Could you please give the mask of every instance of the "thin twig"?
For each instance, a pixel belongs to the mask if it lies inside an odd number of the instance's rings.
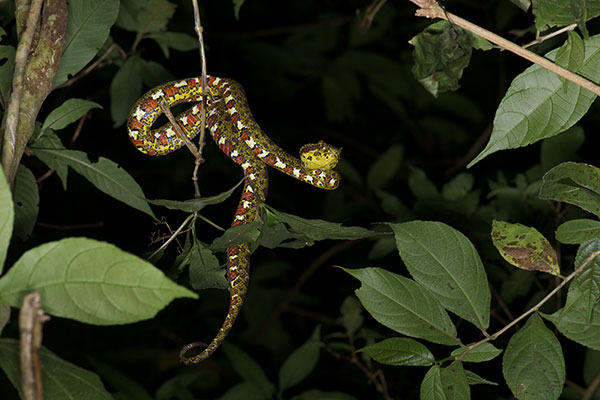
[[[386,0],[374,0],[373,3],[368,6],[364,14],[359,23],[360,29],[363,34],[369,30],[376,15],[384,4],[388,1]]]
[[[149,256],[145,259],[149,260],[151,259],[157,254],[169,245],[172,241],[176,239],[177,237],[183,230],[190,221],[194,218],[194,214],[190,214],[170,237],[157,249]]]
[[[11,93],[6,110],[6,117],[0,140],[2,140],[2,165],[12,186],[12,178],[10,175],[10,169],[13,158],[17,156],[16,153],[19,113],[25,77],[25,71],[32,41],[35,33],[38,28],[43,0],[33,0],[29,8],[27,20],[25,28],[19,42],[15,55],[13,78]]]
[[[583,394],[581,400],[591,400],[593,396],[595,391],[597,390],[600,385],[600,372],[596,374],[596,375],[592,381]]]
[[[171,111],[169,106],[163,96],[157,100],[163,112],[169,121],[172,127],[178,136],[183,140],[185,144],[188,149],[193,155],[196,158],[200,157],[198,150],[181,127],[177,122],[174,117]]]
[[[23,396],[25,400],[43,400],[43,396],[41,363],[39,356],[43,333],[42,326],[49,318],[41,309],[41,298],[39,292],[34,292],[24,297],[22,307],[19,316],[20,344],[20,355]]]
[[[485,338],[480,341],[465,348],[465,351],[454,359],[458,360],[462,359],[465,355],[473,349],[484,343],[494,340],[520,321],[529,315],[537,311],[563,287],[571,280],[587,267],[590,262],[596,257],[600,255],[600,251],[597,251],[590,254],[582,264],[571,273],[545,297],[534,306],[497,332]]]
[[[416,15],[428,18],[438,18],[446,20],[451,23],[477,35],[515,54],[548,70],[573,83],[597,95],[600,95],[600,86],[591,81],[556,64],[548,59],[538,55],[504,38],[466,20],[444,10],[433,0],[408,0],[422,8],[416,10]]]
[[[521,47],[526,48],[527,48],[532,46],[543,42],[544,41],[559,35],[565,32],[573,30],[577,27],[577,24],[571,24],[555,31],[547,35],[543,36],[537,38],[531,42]]]

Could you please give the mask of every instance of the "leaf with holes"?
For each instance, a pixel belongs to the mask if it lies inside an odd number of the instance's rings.
[[[108,243],[85,238],[69,238],[58,241],[47,243],[27,251],[0,280],[0,302],[19,307],[25,294],[35,291],[40,291],[44,308],[48,314],[72,319],[91,324],[102,325],[109,325],[131,323],[151,318],[175,298],[185,297],[196,298],[196,294],[185,288],[177,285],[151,264]]]
[[[577,206],[597,216],[600,216],[600,168],[587,164],[571,162],[565,162],[553,168],[544,175],[542,179],[542,184],[539,191],[539,198],[566,202]]]
[[[521,400],[540,399],[550,400],[559,398],[565,381],[565,362],[559,341],[545,325],[538,315],[534,314],[528,320],[525,326],[510,339],[503,358],[502,370],[507,384],[514,396]]]
[[[506,222],[494,220],[492,224],[492,230],[491,235],[493,243],[503,258],[512,265],[525,270],[535,270],[549,273],[553,275],[560,275],[560,269],[556,252],[545,237],[539,233],[536,229],[519,224],[511,224]]]

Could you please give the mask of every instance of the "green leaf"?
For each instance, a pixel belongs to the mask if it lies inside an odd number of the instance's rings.
[[[320,326],[317,327],[310,338],[301,346],[290,354],[283,363],[279,371],[279,389],[280,393],[296,385],[308,377],[317,365],[319,359],[320,351],[323,346],[320,336]]]
[[[255,242],[260,237],[260,230],[262,226],[262,222],[258,221],[239,225],[227,229],[223,235],[214,239],[210,246],[213,249],[223,249],[242,244]]]
[[[155,87],[164,83],[175,80],[175,76],[161,64],[154,61],[149,61],[143,60],[142,67],[142,79],[145,85],[149,87]]]
[[[529,8],[531,4],[531,1],[529,0],[510,0],[510,1],[522,10],[526,12]]]
[[[45,130],[49,128],[55,131],[60,130],[72,123],[76,121],[92,108],[103,108],[97,103],[81,99],[71,98],[52,111],[50,113],[46,118],[41,129],[40,135],[42,135]]]
[[[501,256],[510,264],[519,268],[530,271],[534,270],[549,273],[553,275],[560,275],[560,269],[556,252],[545,237],[534,228],[529,227],[519,224],[513,224],[502,221],[493,220],[491,236],[494,245],[498,250]]]
[[[165,30],[167,24],[172,17],[177,6],[174,4],[166,0],[150,0],[148,4],[137,16],[138,24],[138,29],[142,32],[156,32]]]
[[[543,176],[539,194],[540,198],[566,202],[577,206],[597,216],[600,216],[600,169],[594,166],[586,164],[570,162],[565,162],[555,167],[549,171]]]
[[[464,370],[467,380],[467,381],[470,386],[474,385],[483,384],[498,386],[498,383],[497,383],[487,380],[472,372],[467,370]]]
[[[150,33],[147,37],[155,40],[161,49],[166,59],[170,58],[169,50],[170,48],[184,52],[193,50],[198,48],[198,40],[189,34],[178,32],[162,32],[158,33]]]
[[[571,6],[572,4],[571,0],[538,0],[533,4],[537,4],[537,9],[535,25],[537,30],[541,31],[545,30],[549,27],[556,26],[566,26],[577,22]],[[600,15],[600,4],[596,1],[586,1],[584,10],[588,20]]]
[[[243,179],[230,189],[215,196],[196,198],[183,201],[179,201],[163,199],[151,200],[146,200],[151,204],[162,206],[174,210],[180,210],[189,213],[193,213],[202,210],[205,206],[217,204],[221,203],[230,197],[233,192],[244,180]]]
[[[337,391],[324,391],[313,389],[304,392],[294,397],[290,400],[357,400],[356,397],[349,394]]]
[[[424,339],[436,343],[450,345],[457,344],[456,330],[447,313],[432,295],[422,286],[407,278],[389,272],[379,268],[364,268],[362,269],[343,269],[348,273],[361,281],[362,287],[355,291],[364,308],[379,322],[387,327],[405,335]]]
[[[44,309],[48,314],[73,319],[90,324],[103,325],[125,324],[151,318],[175,298],[185,297],[196,298],[196,294],[183,287],[177,285],[151,264],[108,243],[85,238],[69,238],[58,241],[47,243],[25,252],[8,272],[0,280],[0,302],[19,308],[24,295],[33,291],[40,291]]]
[[[352,337],[355,333],[362,325],[364,321],[364,317],[362,315],[362,307],[357,299],[353,296],[347,296],[344,300],[340,308],[341,317],[339,319],[342,324],[346,330],[349,337]]]
[[[439,365],[433,365],[428,371],[422,381],[420,388],[420,400],[447,400],[447,398],[442,385],[440,369]]]
[[[14,211],[11,191],[1,166],[0,169],[0,273],[2,272],[11,236],[13,231],[14,215]]]
[[[94,359],[88,358],[88,360],[92,366],[99,374],[106,383],[107,383],[121,395],[133,400],[153,400],[153,399],[144,388],[143,386],[126,375],[117,369],[112,367],[109,365]]]
[[[510,339],[503,358],[503,374],[507,384],[514,395],[520,400],[535,399],[558,399],[562,391],[565,380],[565,365],[560,343],[554,335],[545,325],[538,315],[534,314],[528,320],[525,326]]]
[[[0,304],[0,337],[2,336],[2,332],[3,330],[10,320],[11,310],[10,306],[9,306],[5,304]]]
[[[398,366],[431,366],[435,360],[433,355],[424,345],[417,341],[409,338],[390,338],[363,348],[356,351],[362,352],[366,352],[376,361],[383,364]]]
[[[415,48],[413,53],[414,61],[412,72],[415,78],[423,85],[426,90],[436,97],[442,93],[456,90],[460,87],[458,82],[462,75],[463,71],[469,64],[472,51],[472,35],[460,28],[450,24],[446,21],[439,21],[428,26],[423,32],[412,38],[411,42]]]
[[[239,21],[239,14],[241,7],[243,4],[245,0],[233,0],[234,9],[234,13],[235,19]]]
[[[408,185],[414,195],[419,199],[430,199],[439,198],[440,194],[435,186],[427,177],[424,171],[420,169],[412,167],[411,169],[411,173],[409,177]]]
[[[566,131],[560,134],[544,140],[542,141],[540,153],[540,159],[543,171],[546,171],[559,164],[566,161],[575,160],[577,151],[581,148],[585,140],[585,134],[583,129],[580,125],[575,125]]]
[[[600,222],[595,220],[585,219],[577,219],[575,220],[571,220],[564,223],[559,226],[556,232],[556,239],[562,243],[567,244],[579,244],[600,237]]]
[[[261,388],[252,382],[244,381],[234,385],[225,392],[218,400],[270,400],[272,397],[267,396],[262,392]]]
[[[61,157],[57,157],[50,153],[42,151],[36,151],[36,149],[45,150],[66,150],[58,136],[53,131],[47,131],[44,135],[29,146],[29,149],[43,162],[50,168],[55,170],[63,185],[64,190],[67,190],[68,163]]]
[[[467,353],[464,357],[460,358],[462,362],[483,362],[488,361],[493,359],[500,354],[503,350],[497,348],[490,343],[483,343]],[[457,357],[462,354],[466,350],[463,348],[458,348],[451,352],[451,356]]]
[[[14,195],[15,216],[14,223],[14,232],[23,241],[27,240],[33,231],[37,219],[39,208],[39,195],[36,180],[32,172],[21,163],[18,168],[15,182]]]
[[[584,60],[585,52],[583,39],[574,31],[568,31],[568,39],[563,46],[560,47],[557,53],[555,63],[571,71],[578,71],[581,67]]]
[[[367,174],[367,184],[372,189],[379,189],[383,187],[394,177],[402,163],[404,148],[400,145],[392,145],[372,164]]]
[[[212,253],[210,249],[206,248],[201,248],[197,245],[191,248],[189,274],[191,286],[196,290],[203,290],[208,288],[227,289],[228,285],[224,269],[222,269],[218,260]]]
[[[568,338],[593,349],[600,350],[600,307],[598,301],[600,297],[600,259],[596,256],[586,268],[573,279],[569,287],[565,306],[551,315],[542,315],[547,319],[554,323],[558,330]],[[574,267],[578,269],[593,252],[600,250],[600,239],[595,239],[584,243],[580,246],[575,259]]]
[[[89,371],[83,369],[60,358],[42,346],[39,352],[42,369],[42,381],[45,399],[49,400],[58,399],[78,399],[85,393],[85,400],[113,400],[112,396],[108,393],[97,375]],[[0,367],[6,374],[13,385],[19,392],[22,399],[21,376],[19,357],[19,343],[16,339],[2,338],[0,342]]]
[[[596,96],[590,92],[570,82],[562,80],[555,74],[537,65],[528,68],[514,79],[501,102],[497,110],[494,120],[494,126],[489,142],[482,152],[466,166],[469,168],[484,158],[497,151],[522,147],[536,142],[542,139],[554,136],[566,130],[575,124],[588,110]],[[600,34],[585,42],[585,58],[580,69],[576,72],[594,81],[600,80]],[[545,56],[553,61],[558,51],[553,50]]]
[[[116,20],[119,12],[119,0],[80,0],[68,2],[68,19],[66,31],[66,40],[60,60],[60,65],[53,82],[53,88],[63,83],[71,76],[78,72],[94,57],[105,42],[109,34],[109,30]]]
[[[298,216],[277,211],[270,207],[269,209],[277,221],[287,224],[291,229],[295,233],[301,234],[307,238],[317,241],[326,239],[347,240],[355,240],[376,236],[380,234],[361,227],[347,227],[343,226],[339,223],[335,223],[317,219],[305,219]]]
[[[121,125],[127,120],[130,110],[142,93],[142,80],[144,65],[143,61],[139,56],[135,55],[128,58],[114,76],[110,86],[110,95],[111,101],[110,110],[112,119],[115,127]]]
[[[68,165],[88,180],[98,189],[110,196],[138,210],[143,212],[156,219],[154,214],[148,204],[141,188],[133,178],[123,169],[119,165],[108,159],[102,157],[95,163],[90,162],[84,152],[73,150],[54,150],[41,148],[36,144],[30,147],[38,157],[52,158],[59,159]]]
[[[466,236],[449,226],[439,222],[417,221],[412,221],[407,223],[395,224],[389,224],[394,232],[399,253],[413,279],[427,289],[444,307],[483,330],[489,326],[490,300],[491,296],[484,267],[475,248]]]
[[[451,201],[458,200],[462,198],[468,194],[473,188],[474,178],[472,174],[466,172],[462,172],[456,176],[442,187],[442,197],[447,200]]]
[[[440,372],[441,381],[444,392],[446,396],[445,398],[449,400],[470,399],[470,390],[465,372],[460,361],[454,361],[447,367],[442,368]]]
[[[222,347],[234,370],[245,380],[259,387],[266,398],[271,398],[275,393],[275,388],[269,380],[263,370],[257,362],[251,359],[249,355],[229,342],[227,341],[223,343]]]

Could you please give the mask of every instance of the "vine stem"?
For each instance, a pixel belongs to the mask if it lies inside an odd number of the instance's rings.
[[[162,250],[168,246],[182,231],[194,217],[194,214],[190,214],[180,225],[175,232],[173,232],[169,238],[157,249],[149,256],[145,259],[149,260],[151,259]]]
[[[485,338],[480,341],[465,348],[465,351],[455,358],[456,360],[460,360],[469,352],[480,345],[487,342],[494,340],[520,321],[529,315],[539,310],[543,304],[544,304],[550,299],[564,286],[577,275],[586,268],[593,259],[600,255],[600,251],[595,251],[587,257],[583,263],[571,273],[545,297],[541,301],[504,327],[497,332]]]
[[[468,21],[462,18],[448,12],[441,8],[435,0],[408,0],[420,7],[416,12],[416,15],[428,18],[438,18],[443,19],[470,32],[482,37],[491,42],[554,73],[563,78],[597,95],[600,95],[600,86],[591,81],[556,64],[548,59],[538,55],[498,35]]]

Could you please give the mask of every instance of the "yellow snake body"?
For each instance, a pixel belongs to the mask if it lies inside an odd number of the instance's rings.
[[[299,159],[288,154],[275,144],[260,128],[254,119],[247,103],[245,94],[240,84],[232,80],[210,76],[207,80],[208,98],[206,123],[212,137],[221,150],[243,169],[245,176],[244,186],[238,207],[234,215],[233,226],[251,222],[259,218],[261,204],[265,201],[268,187],[267,164],[295,178],[322,189],[333,190],[339,185],[340,176],[334,169],[339,159],[341,150],[322,142],[302,146]],[[164,98],[169,106],[184,102],[199,102],[202,95],[201,81],[198,77],[167,83],[149,91],[134,105],[128,120],[128,132],[132,142],[138,150],[149,155],[166,155],[182,147],[184,143],[169,123],[155,130],[151,127],[162,112],[158,99]],[[221,328],[206,348],[196,355],[186,356],[187,351],[202,345],[196,342],[185,346],[180,353],[181,362],[188,364],[197,363],[209,357],[222,343],[238,316],[248,288],[250,261],[250,242],[227,248],[227,272],[230,295],[229,311]],[[196,105],[177,116],[176,120],[191,140],[201,127],[201,104]]]

